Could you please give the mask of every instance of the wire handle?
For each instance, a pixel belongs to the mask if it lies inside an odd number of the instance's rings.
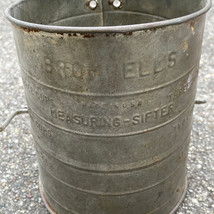
[[[28,108],[27,107],[23,107],[25,108],[16,111],[11,114],[6,120],[3,124],[4,125],[0,126],[0,132],[3,132],[7,127],[13,119],[14,117],[18,115],[23,114],[29,113]]]

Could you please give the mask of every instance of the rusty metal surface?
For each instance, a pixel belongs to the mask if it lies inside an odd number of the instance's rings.
[[[48,201],[45,195],[44,190],[40,181],[40,189],[41,195],[45,205],[47,208],[49,213],[52,214],[58,214],[51,206]],[[186,195],[187,189],[188,184],[186,180],[186,183],[184,191],[182,197],[181,196],[180,200],[174,208],[169,214],[175,214],[175,213],[179,207],[180,205],[183,201]]]
[[[132,213],[141,214],[171,212],[182,196],[185,188],[186,168],[186,162],[191,128],[192,112],[194,103],[205,16],[203,15],[182,24],[135,32],[117,33],[49,33],[14,26],[14,32],[27,101],[31,117],[31,124],[40,166],[40,175],[46,197],[53,209],[60,214],[69,213],[93,214],[100,213]]]

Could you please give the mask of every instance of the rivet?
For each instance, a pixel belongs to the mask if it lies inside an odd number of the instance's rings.
[[[114,0],[113,2],[113,6],[116,8],[120,8],[122,4],[121,0]]]
[[[90,0],[89,3],[89,7],[93,10],[97,8],[98,4],[97,0]]]

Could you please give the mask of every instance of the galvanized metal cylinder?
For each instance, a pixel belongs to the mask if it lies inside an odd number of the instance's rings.
[[[26,96],[31,119],[32,130],[38,157],[42,194],[50,213],[67,214],[167,214],[175,210],[184,196],[186,187],[186,163],[191,129],[192,113],[194,105],[205,18],[205,14],[211,6],[210,0],[168,0],[164,1],[154,0],[113,1],[103,0],[92,1],[56,0],[30,0],[18,2],[6,11],[7,18],[12,22]]]

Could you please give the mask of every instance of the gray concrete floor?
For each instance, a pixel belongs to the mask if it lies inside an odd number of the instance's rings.
[[[196,105],[194,112],[194,120],[188,164],[188,175],[189,185],[187,195],[185,200],[176,214],[214,214],[214,9],[212,8],[207,17],[200,74],[199,79],[197,99],[208,101],[203,105]],[[42,201],[38,188],[38,178],[37,161],[32,139],[28,115],[24,115],[16,118],[6,130],[6,131],[0,134],[0,214],[19,214],[23,213],[38,214],[47,214],[47,211]],[[3,12],[5,8],[16,0],[2,0],[0,3],[0,121],[2,121],[12,112],[18,108],[25,106],[25,101],[23,88],[19,72],[19,68],[10,24],[5,20]]]

